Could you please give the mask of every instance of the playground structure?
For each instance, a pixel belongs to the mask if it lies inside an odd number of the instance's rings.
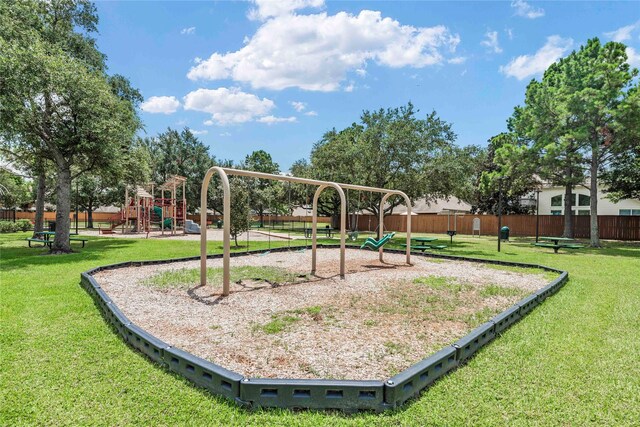
[[[182,234],[191,233],[200,233],[200,227],[192,221],[187,220],[186,199],[186,178],[178,175],[172,175],[163,184],[157,187],[153,184],[149,184],[144,188],[138,185],[131,193],[129,187],[125,188],[125,202],[121,211],[120,221],[112,226],[110,232],[120,226],[123,234],[127,232],[140,233],[148,233],[153,230],[154,225],[165,236],[165,231],[170,235],[176,235],[180,230]],[[159,190],[160,197],[156,197],[156,190]],[[180,191],[180,198],[177,197]]]
[[[344,190],[357,190],[375,192],[384,194],[380,203],[380,209],[378,233],[378,241],[382,240],[384,236],[384,204],[389,197],[395,195],[403,197],[407,208],[406,225],[407,229],[406,236],[406,264],[411,265],[411,200],[403,191],[340,183],[264,173],[247,170],[241,170],[214,166],[208,170],[203,180],[201,191],[201,224],[206,224],[207,216],[207,197],[209,184],[214,173],[218,174],[222,183],[223,193],[223,296],[229,296],[230,278],[230,244],[231,240],[230,229],[231,206],[230,187],[228,175],[240,176],[280,181],[310,185],[317,187],[313,198],[312,213],[312,249],[311,274],[315,274],[316,270],[317,248],[317,216],[318,200],[322,192],[330,187],[336,190],[340,197],[341,202],[340,227],[340,277],[345,278],[345,254],[347,229],[346,225],[347,213],[346,199]],[[200,263],[200,286],[206,286],[207,234],[201,232]],[[379,260],[383,262],[384,243],[373,246],[379,251]],[[387,237],[385,242],[391,238]]]

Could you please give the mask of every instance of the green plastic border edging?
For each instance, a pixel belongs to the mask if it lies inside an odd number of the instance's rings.
[[[439,254],[411,253],[416,256],[539,269],[559,273],[558,277],[547,285],[481,325],[459,340],[385,381],[306,379],[276,379],[248,378],[165,343],[134,324],[124,315],[94,279],[93,274],[102,271],[135,266],[154,265],[193,260],[198,260],[200,256],[165,260],[133,261],[103,266],[81,273],[81,285],[93,297],[105,318],[117,331],[127,343],[154,361],[179,374],[216,395],[223,396],[247,407],[268,407],[306,409],[337,409],[345,411],[369,410],[380,411],[396,408],[420,393],[441,377],[458,367],[491,341],[560,289],[568,281],[568,272],[540,265],[500,261]],[[230,254],[234,257],[263,253],[264,250]],[[287,252],[290,247],[271,249],[271,252]],[[388,249],[384,252],[404,254],[403,250]],[[209,255],[208,259],[222,258],[222,254]],[[321,248],[335,248],[337,245],[317,245]],[[359,250],[355,245],[348,248]],[[294,248],[299,250],[310,246]]]

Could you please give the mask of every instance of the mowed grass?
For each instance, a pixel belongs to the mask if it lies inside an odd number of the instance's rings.
[[[198,254],[198,242],[183,241],[94,238],[79,253],[63,256],[42,255],[43,250],[26,248],[25,233],[0,235],[0,425],[363,425],[576,425],[639,425],[640,406],[640,244],[606,243],[606,250],[587,249],[558,254],[531,246],[527,240],[504,244],[498,255],[494,239],[458,236],[444,253],[493,259],[542,264],[570,271],[570,280],[564,288],[480,352],[468,364],[442,379],[417,399],[392,412],[346,415],[342,413],[280,410],[248,411],[198,388],[129,348],[104,321],[89,295],[79,285],[79,273],[93,267],[122,261],[192,256]],[[210,242],[210,251],[221,251],[221,242]],[[260,243],[254,243],[252,248],[265,247]]]
[[[266,282],[274,285],[292,282],[296,280],[300,275],[290,272],[282,267],[267,267],[239,266],[230,268],[230,282],[236,282],[246,280],[250,280],[258,282]],[[144,281],[145,284],[160,288],[172,288],[188,286],[192,286],[199,283],[200,277],[200,269],[193,269],[183,268],[181,269],[161,272],[154,275]],[[207,268],[207,283],[211,286],[222,286],[223,280],[223,270],[221,267],[213,268]]]

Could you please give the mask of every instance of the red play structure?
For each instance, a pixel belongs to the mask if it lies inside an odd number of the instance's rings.
[[[112,223],[110,229],[100,229],[101,234],[113,234],[120,227],[122,233],[137,233],[158,230],[164,235],[166,230],[170,235],[176,235],[179,229],[182,233],[186,233],[185,227],[187,211],[186,206],[186,178],[178,175],[173,175],[163,184],[156,188],[152,183],[145,188],[138,186],[130,193],[129,188],[125,188],[125,202],[121,211],[119,220]],[[160,198],[155,197],[155,190],[160,190]],[[181,198],[177,197],[177,192],[181,192]]]

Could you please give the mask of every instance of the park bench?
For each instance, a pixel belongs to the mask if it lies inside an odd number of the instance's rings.
[[[89,239],[87,239],[79,237],[73,237],[73,236],[68,239],[71,241],[77,241],[82,242],[82,248],[86,247],[85,246],[85,243],[89,241]]]
[[[584,247],[583,245],[577,244],[564,244],[542,243],[533,243],[533,245],[539,247],[552,248],[554,249],[554,253],[558,253],[559,249],[580,249]]]
[[[419,250],[423,252],[426,250],[430,249],[434,249],[438,250],[442,249],[446,249],[447,247],[446,245],[428,244],[423,244],[421,245],[412,245],[411,248],[413,250]],[[402,247],[406,247],[408,245],[404,244],[401,244]]]
[[[42,243],[42,246],[40,247],[44,247],[51,243],[50,242],[50,241],[42,239],[36,238],[27,238],[28,244],[30,248],[34,246],[31,245],[32,242]]]
[[[50,246],[53,242],[53,240],[48,240],[36,238],[27,238],[28,244],[31,249],[32,246],[32,242],[42,243],[41,247]],[[82,242],[82,248],[84,248],[86,243],[86,242],[90,241],[87,239],[79,237],[73,237],[73,236],[69,238],[70,242],[75,241]]]

